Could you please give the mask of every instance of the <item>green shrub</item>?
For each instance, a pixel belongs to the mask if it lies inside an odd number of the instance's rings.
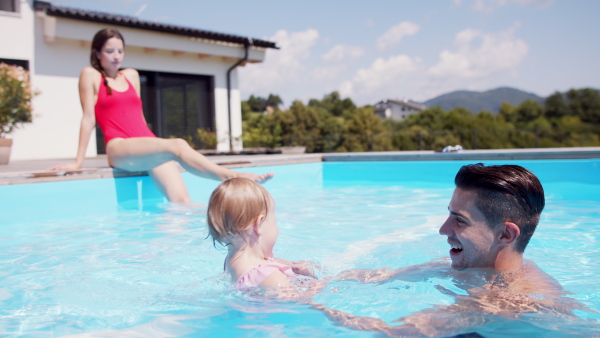
[[[19,124],[32,121],[32,112],[31,99],[39,93],[32,91],[29,80],[29,72],[20,67],[0,63],[0,137],[10,134]]]

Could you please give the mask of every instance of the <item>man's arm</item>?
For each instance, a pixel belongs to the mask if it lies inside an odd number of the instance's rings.
[[[385,321],[376,318],[355,316],[338,310],[327,308],[319,304],[313,304],[313,308],[323,311],[330,320],[339,325],[347,327],[355,330],[381,332],[390,336],[431,337],[452,335],[476,327],[485,321],[485,317],[482,313],[455,311],[444,306],[443,307],[426,309],[394,321],[403,323],[400,325],[389,325]]]
[[[333,279],[340,280],[352,280],[364,283],[389,282],[395,280],[400,280],[412,282],[420,281],[435,277],[443,277],[447,276],[451,268],[448,263],[441,261],[432,261],[427,263],[407,267],[394,270],[388,268],[384,268],[376,270],[358,269],[353,269],[344,271],[339,274]]]

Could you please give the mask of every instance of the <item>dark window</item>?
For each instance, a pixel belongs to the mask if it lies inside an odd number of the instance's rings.
[[[0,11],[11,12],[17,12],[19,11],[19,7],[18,0],[0,0]]]
[[[139,71],[144,115],[149,127],[158,137],[167,138],[177,137],[196,143],[197,128],[214,130],[214,81],[212,76],[207,76],[145,71]],[[104,141],[102,132],[97,127],[97,142],[99,155],[105,153]]]
[[[26,70],[29,70],[29,61],[25,60],[12,59],[8,59],[0,58],[0,63],[4,63],[8,65],[14,66],[18,66],[22,67]]]

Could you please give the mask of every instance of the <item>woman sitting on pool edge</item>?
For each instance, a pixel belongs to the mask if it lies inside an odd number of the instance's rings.
[[[207,221],[213,244],[219,243],[227,247],[228,251],[224,264],[224,270],[228,272],[235,283],[233,288],[240,289],[259,287],[266,290],[272,290],[291,287],[290,278],[296,275],[303,275],[316,278],[312,270],[306,266],[313,264],[308,262],[291,262],[274,258],[273,249],[278,236],[278,228],[275,215],[275,201],[263,186],[244,178],[234,178],[223,182],[214,190],[210,197],[207,214]]]
[[[92,41],[90,58],[92,66],[85,67],[80,74],[79,83],[79,93],[83,110],[77,155],[74,162],[54,166],[49,170],[76,170],[81,168],[85,158],[85,152],[92,132],[97,121],[105,136],[106,152],[110,166],[128,171],[148,171],[155,185],[170,201],[186,204],[191,202],[186,186],[175,162],[181,164],[186,170],[195,175],[218,180],[224,180],[235,177],[244,177],[257,182],[263,182],[273,177],[273,172],[260,175],[244,172],[239,172],[220,167],[190,147],[188,143],[182,139],[167,139],[157,138],[149,129],[143,115],[140,94],[140,81],[138,72],[131,68],[120,70],[124,55],[124,38],[117,29],[103,29],[96,33]]]

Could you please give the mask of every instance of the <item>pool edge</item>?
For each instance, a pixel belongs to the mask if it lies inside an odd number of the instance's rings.
[[[208,156],[212,161],[227,168],[243,168],[317,162],[370,161],[468,161],[501,160],[561,159],[595,159],[600,158],[600,147],[579,147],[575,148],[539,148],[517,149],[467,150],[451,153],[445,153],[430,151],[399,151],[377,152],[335,153],[296,154],[230,155]],[[91,179],[145,176],[147,172],[129,172],[108,167],[104,155],[99,157],[85,160],[93,165],[77,171],[61,172],[54,172],[44,169],[61,162],[58,160],[32,161],[19,161],[14,165],[9,164],[0,169],[0,185],[24,184]],[[179,168],[182,172],[186,170]]]

